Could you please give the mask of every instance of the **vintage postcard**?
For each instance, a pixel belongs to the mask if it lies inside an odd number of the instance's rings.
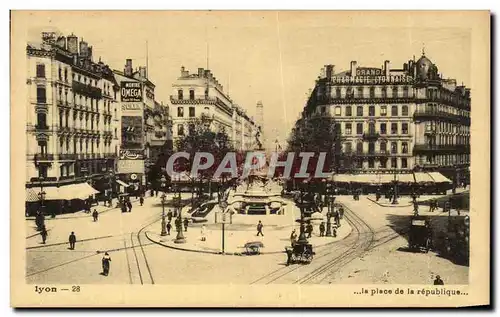
[[[17,307],[447,307],[489,305],[490,291],[490,160],[490,12],[484,11],[89,11],[11,11],[11,305]]]

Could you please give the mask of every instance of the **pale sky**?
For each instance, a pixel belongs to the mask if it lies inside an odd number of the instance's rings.
[[[402,14],[392,19],[384,19],[374,13],[366,15],[331,12],[276,12],[272,11],[208,12],[111,12],[76,12],[36,13],[29,39],[38,40],[40,30],[57,29],[66,35],[73,33],[93,46],[94,61],[100,57],[114,69],[123,69],[126,58],[132,58],[134,68],[146,64],[146,40],[149,48],[149,78],[156,85],[155,96],[158,101],[168,104],[172,84],[179,75],[181,65],[191,72],[196,72],[198,67],[207,68],[207,41],[209,45],[209,67],[231,98],[251,115],[255,115],[256,102],[261,99],[264,105],[265,134],[273,140],[276,131],[283,142],[303,108],[308,90],[312,88],[321,68],[326,64],[334,64],[337,72],[348,69],[351,60],[356,60],[359,66],[380,67],[386,59],[391,60],[391,68],[399,68],[414,55],[418,60],[424,45],[426,55],[446,78],[456,78],[458,82],[471,87],[471,70],[471,38],[469,29],[457,27],[427,27],[435,17],[410,16]]]

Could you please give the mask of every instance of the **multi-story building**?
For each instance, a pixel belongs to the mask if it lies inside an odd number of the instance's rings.
[[[316,115],[333,117],[339,126],[342,137],[342,154],[339,158],[339,170],[343,171],[404,173],[418,170],[429,171],[438,171],[456,182],[463,181],[468,178],[468,168],[470,164],[470,90],[464,86],[457,86],[456,80],[443,78],[438,72],[437,67],[423,54],[419,61],[411,60],[398,69],[391,68],[390,61],[385,61],[383,67],[359,67],[356,61],[352,61],[349,70],[336,72],[334,65],[326,65],[316,83],[304,111],[306,116]]]
[[[244,110],[235,104],[223,90],[223,86],[219,83],[210,70],[199,68],[197,73],[191,74],[182,67],[181,70],[181,75],[173,85],[173,93],[170,98],[172,106],[173,134],[174,140],[188,133],[190,119],[205,116],[211,119],[211,128],[215,131],[225,131],[232,141],[234,146],[237,150],[250,150],[255,143],[255,135],[257,134],[258,128],[252,118],[247,115]]]
[[[134,71],[131,58],[127,60],[123,71],[114,70],[115,79],[120,88],[118,99],[120,105],[118,115],[120,119],[119,137],[121,141],[119,147],[119,156],[117,164],[117,176],[124,187],[134,183],[136,189],[142,186],[146,186],[150,182],[147,178],[150,168],[156,161],[158,154],[171,148],[172,143],[171,122],[169,116],[168,107],[155,101],[155,85],[149,80],[146,67],[140,67]]]
[[[84,40],[79,41],[76,35],[60,36],[53,32],[43,33],[41,43],[31,43],[27,45],[28,72],[27,76],[28,94],[27,120],[26,127],[27,148],[26,181],[28,188],[43,185],[46,193],[53,200],[79,198],[86,193],[90,194],[95,192],[89,186],[85,186],[87,181],[100,191],[109,190],[109,171],[114,168],[118,138],[113,132],[116,128],[116,94],[117,88],[112,72],[109,67],[102,62],[93,62],[92,48]],[[27,201],[36,200],[31,196]]]

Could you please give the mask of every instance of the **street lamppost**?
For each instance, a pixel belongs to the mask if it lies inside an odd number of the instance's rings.
[[[161,229],[161,236],[165,236],[167,235],[166,228],[165,211],[165,207],[166,196],[164,192],[161,197],[162,208],[162,212]]]
[[[46,196],[46,192],[43,189],[43,182],[44,178],[40,176],[39,181],[40,179],[40,191],[38,195],[40,203],[39,210],[37,214],[36,219],[37,231],[41,231],[44,226],[44,201]]]
[[[327,221],[326,236],[332,236],[331,225],[331,218],[333,215],[333,202],[331,190],[331,186],[327,192],[328,197],[327,195],[328,210],[326,215],[327,217]]]
[[[297,243],[300,244],[306,244],[309,242],[308,241],[305,234],[304,215],[306,207],[306,205],[308,206],[311,202],[307,201],[306,203],[304,200],[304,194],[305,196],[304,190],[307,183],[307,181],[304,181],[303,186],[301,186],[300,191],[300,195],[299,199],[300,201],[298,203],[300,211],[300,231]]]
[[[166,236],[167,234],[166,229],[165,210],[166,195],[164,191],[164,189],[166,184],[166,180],[165,176],[162,176],[161,180],[161,184],[163,191],[163,193],[161,197],[162,209],[161,231],[161,236]]]
[[[175,241],[174,239],[174,243],[179,244],[186,243],[185,238],[183,234],[182,225],[182,215],[181,200],[181,196],[180,187],[177,188],[178,191],[178,195],[175,200],[176,201],[175,206],[176,207],[178,212],[178,216],[175,222],[176,224],[177,235]]]
[[[398,204],[397,198],[398,194],[398,182],[396,176],[396,172],[395,170],[394,177],[394,181],[393,179],[394,184],[393,197],[392,203],[390,204]]]

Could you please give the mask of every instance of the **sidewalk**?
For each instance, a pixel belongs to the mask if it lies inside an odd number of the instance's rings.
[[[299,224],[282,226],[276,225],[265,225],[263,231],[264,236],[256,236],[256,228],[255,224],[226,224],[224,238],[225,246],[224,250],[226,255],[243,255],[245,251],[244,245],[248,242],[261,241],[264,246],[261,250],[261,254],[267,254],[280,253],[284,252],[286,246],[290,246],[290,234],[294,228],[299,236]],[[206,229],[205,233],[206,241],[201,241],[201,224],[192,225],[188,228],[187,232],[183,232],[186,242],[182,244],[174,243],[177,233],[173,228],[169,236],[160,236],[159,231],[147,231],[146,235],[149,240],[160,245],[170,248],[179,250],[203,253],[218,254],[222,254],[222,224],[206,224]],[[341,219],[341,227],[337,228],[337,237],[319,237],[319,229],[317,224],[314,225],[314,229],[312,237],[307,240],[315,247],[326,245],[345,238],[351,233],[352,229],[345,219]],[[151,228],[161,228],[160,221],[157,222]],[[266,223],[264,217],[262,222]]]

